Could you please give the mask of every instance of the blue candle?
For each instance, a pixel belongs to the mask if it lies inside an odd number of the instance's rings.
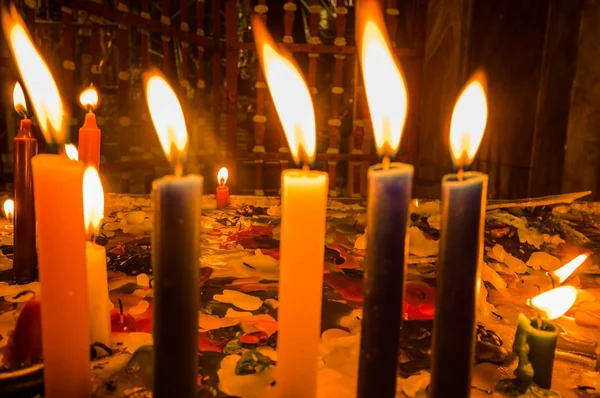
[[[412,190],[413,166],[399,163],[390,163],[390,158],[394,157],[398,149],[407,111],[407,94],[402,72],[390,49],[381,7],[378,1],[360,0],[357,10],[357,40],[365,87],[375,139],[379,153],[383,158],[383,163],[369,168],[367,253],[364,277],[364,300],[358,380],[357,397],[395,397],[401,320],[403,307],[404,279],[408,245],[406,232],[409,220],[409,207]]]
[[[476,309],[480,283],[479,265],[483,256],[483,236],[488,178],[485,174],[474,172],[463,173],[463,169],[468,167],[475,155],[484,132],[487,119],[487,108],[483,74],[476,74],[461,94],[454,109],[450,131],[451,155],[459,170],[458,174],[447,175],[442,179],[440,248],[436,276],[436,302],[432,346],[430,398],[454,396],[459,397],[469,397],[471,390],[471,370],[473,362],[475,343]]]
[[[187,131],[181,107],[173,90],[157,71],[145,78],[146,95],[151,117],[166,155],[174,166],[175,174],[157,180],[153,183],[155,207],[152,259],[154,282],[153,331],[154,349],[154,373],[153,392],[155,397],[196,397],[198,365],[199,255],[201,199],[203,177],[191,175],[182,177],[182,162],[185,157],[187,145]]]

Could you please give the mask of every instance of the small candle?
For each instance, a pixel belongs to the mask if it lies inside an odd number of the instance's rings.
[[[86,242],[86,261],[88,292],[88,303],[90,318],[90,338],[92,343],[100,342],[109,347],[111,343],[110,334],[111,330],[110,317],[110,304],[106,260],[106,251],[104,247],[94,243],[95,235],[98,231],[104,216],[104,194],[101,181],[97,171],[93,166],[88,166],[84,172],[83,181],[84,218],[87,236],[91,237],[91,241]]]
[[[317,396],[317,376],[321,327],[321,312],[323,281],[323,255],[324,251],[328,178],[328,174],[309,170],[309,164],[315,161],[316,149],[315,118],[311,96],[300,73],[290,60],[277,52],[277,48],[260,18],[253,18],[252,25],[260,60],[270,92],[287,138],[291,153],[296,164],[303,164],[303,170],[285,170],[282,175],[282,216],[281,223],[278,328],[276,381],[276,393],[278,397],[293,398],[310,398]]]
[[[24,94],[19,83],[15,83],[13,98],[15,109],[23,118],[20,123],[19,131],[14,140],[14,195],[17,206],[15,213],[14,253],[13,262],[14,280],[18,283],[27,283],[35,279],[35,267],[37,262],[36,241],[36,223],[34,203],[33,178],[31,164],[32,157],[37,155],[38,143],[31,133],[32,121],[28,118]]]
[[[357,397],[365,398],[372,397],[375,392],[378,397],[396,397],[397,372],[406,262],[408,250],[407,231],[409,221],[409,211],[414,166],[400,163],[390,163],[390,158],[395,156],[398,150],[407,112],[407,94],[403,75],[397,61],[392,54],[380,5],[374,1],[360,1],[357,11],[357,39],[366,95],[378,152],[383,158],[383,163],[370,167],[368,174],[367,252],[364,279],[364,302],[361,337]]]
[[[87,302],[87,283],[85,255],[85,236],[83,214],[83,167],[80,163],[70,161],[64,156],[44,154],[32,157],[32,167],[35,196],[35,207],[37,220],[39,273],[42,295],[41,312],[44,371],[45,397],[76,398],[91,395],[89,316]],[[15,7],[11,5],[9,11],[3,10],[2,19],[5,37],[9,38],[9,46],[25,87],[29,94],[41,129],[47,142],[63,146],[66,138],[66,120],[57,86],[46,64],[37,51]]]
[[[228,171],[226,167],[222,167],[218,173],[217,180],[219,185],[216,189],[217,209],[221,209],[226,208],[230,204],[229,189],[225,184],[226,184],[228,177]]]
[[[88,111],[83,125],[79,131],[79,138],[78,142],[79,152],[79,160],[86,165],[90,165],[99,170],[100,160],[101,132],[97,125],[95,115],[92,111],[97,107],[99,99],[98,93],[92,85],[80,94],[79,101],[82,107]]]
[[[198,373],[198,320],[200,280],[199,276],[201,195],[204,179],[196,175],[182,176],[183,161],[186,155],[188,136],[182,109],[173,90],[161,75],[156,72],[146,76],[144,87],[151,117],[165,153],[173,165],[176,174],[155,180],[153,186],[155,207],[152,260],[154,281],[153,333],[154,343],[154,395],[158,397],[171,397],[175,391],[179,397],[195,397]]]
[[[432,346],[432,375],[430,387],[430,398],[447,397],[449,390],[457,397],[469,397],[471,390],[471,375],[475,346],[475,333],[476,311],[480,276],[479,265],[482,261],[483,251],[483,235],[488,177],[481,173],[470,172],[464,174],[463,169],[469,166],[475,155],[484,132],[487,119],[487,108],[483,77],[477,74],[462,92],[455,106],[452,118],[450,132],[451,153],[455,164],[459,169],[458,174],[446,175],[442,181],[440,248],[437,269],[436,302]]]

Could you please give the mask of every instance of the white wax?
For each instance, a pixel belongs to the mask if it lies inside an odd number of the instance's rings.
[[[104,247],[94,244],[90,242],[86,242],[86,257],[88,288],[88,301],[90,320],[90,339],[92,343],[99,342],[104,344],[109,347],[111,343],[110,336],[111,332],[110,315],[110,304],[108,286],[106,259],[106,251]]]

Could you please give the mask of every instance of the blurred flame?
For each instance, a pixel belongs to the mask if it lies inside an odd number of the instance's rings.
[[[556,270],[551,272],[550,274],[558,279],[559,283],[563,283],[567,279],[585,262],[588,257],[588,254],[581,254],[560,268]]]
[[[225,186],[226,183],[228,179],[228,170],[226,167],[222,167],[219,171],[218,173],[217,180],[220,185],[221,186]]]
[[[14,87],[13,92],[13,102],[15,111],[24,117],[27,116],[27,110],[25,98],[24,93],[21,86],[19,82],[17,82]]]
[[[151,75],[146,81],[145,88],[147,101],[151,118],[163,149],[168,159],[173,163],[180,164],[185,157],[186,153],[188,137],[187,130],[183,113],[181,106],[173,90],[163,77],[156,73]]]
[[[457,101],[453,111],[450,130],[450,138],[451,154],[454,164],[460,169],[468,167],[474,158],[481,142],[486,126],[488,112],[486,96],[483,79],[483,74],[474,77],[468,85],[464,88]]]
[[[101,222],[104,217],[104,193],[101,181],[97,171],[93,166],[88,166],[84,172],[83,181],[83,193],[84,219],[86,231],[89,235],[93,235],[97,233],[100,227]]]
[[[99,95],[95,87],[91,86],[82,91],[79,97],[79,101],[82,107],[91,111],[96,108],[99,101]]]
[[[384,25],[380,7],[374,7],[374,3],[364,2],[365,6],[361,7],[362,1],[359,5],[361,22],[364,17],[362,36],[359,40],[362,71],[366,95],[370,113],[377,150],[380,155],[392,157],[397,153],[399,147],[407,113],[408,101],[405,81],[385,36],[381,29]]]
[[[292,62],[277,51],[271,37],[260,19],[256,18],[253,21],[253,31],[261,63],[270,92],[285,133],[294,161],[298,164],[302,163],[309,164],[314,161],[316,154],[316,135],[315,118],[312,98],[300,72]]]
[[[47,142],[64,143],[66,136],[63,106],[57,86],[46,63],[36,49],[29,35],[21,18],[12,4],[9,11],[4,10],[2,14],[2,23],[6,37],[24,85],[27,90],[41,129]]]
[[[76,147],[72,144],[68,144],[66,145],[65,146],[65,153],[70,160],[74,161],[78,161],[78,151]]]
[[[547,291],[529,300],[529,304],[543,312],[549,320],[558,318],[567,312],[575,302],[578,293],[577,289],[571,286],[562,286],[557,288]]]
[[[3,207],[4,213],[9,222],[13,223],[12,222],[14,214],[14,202],[12,199],[8,199],[4,202]]]

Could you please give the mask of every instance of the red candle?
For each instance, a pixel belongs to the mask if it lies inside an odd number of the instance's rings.
[[[98,94],[95,88],[93,86],[84,90],[80,95],[80,103],[84,108],[89,109],[89,113],[86,115],[84,124],[79,131],[79,142],[78,146],[79,154],[79,161],[83,162],[86,166],[90,165],[99,170],[101,137],[101,132],[97,125],[95,115],[93,111],[96,107],[98,103]]]
[[[35,265],[37,261],[36,248],[36,223],[34,205],[33,177],[30,159],[38,153],[38,143],[31,133],[32,122],[27,117],[27,112],[25,100],[20,84],[16,83],[13,93],[13,97],[15,109],[23,118],[20,123],[20,127],[18,133],[14,139],[14,195],[15,199],[14,230],[14,260],[13,264],[14,280],[18,283],[27,283],[35,279]]]
[[[230,204],[229,189],[225,184],[226,184],[228,177],[228,169],[224,167],[219,170],[217,178],[219,185],[216,190],[217,205],[217,209],[221,209],[226,208]]]

